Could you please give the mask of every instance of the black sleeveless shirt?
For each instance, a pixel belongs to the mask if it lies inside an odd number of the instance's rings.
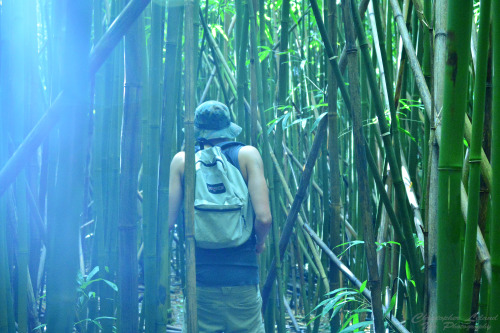
[[[196,247],[196,278],[198,286],[209,287],[255,285],[259,284],[259,279],[256,248],[256,238],[254,230],[248,241],[238,247],[218,249],[207,249]],[[239,151],[244,144],[235,143],[224,147],[224,143],[216,144],[222,147],[222,151],[230,163],[232,163],[241,173],[238,157]]]

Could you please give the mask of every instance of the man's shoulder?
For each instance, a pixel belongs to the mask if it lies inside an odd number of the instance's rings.
[[[242,166],[246,166],[246,165],[255,163],[256,162],[261,161],[262,158],[260,153],[256,147],[249,145],[247,145],[242,147],[239,151],[238,158]]]
[[[181,152],[176,153],[173,158],[172,161],[173,162],[184,162],[185,160],[185,152],[183,151],[179,151]]]
[[[256,154],[260,156],[260,154],[258,150],[254,146],[248,145],[243,145],[240,150],[239,149],[240,154],[250,155],[254,155]]]
[[[185,153],[184,151],[180,151],[182,152],[178,152],[172,159],[171,164],[171,170],[173,171],[177,170],[182,172],[184,168],[185,160]]]

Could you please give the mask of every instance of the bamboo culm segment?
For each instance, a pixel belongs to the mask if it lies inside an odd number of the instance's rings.
[[[500,138],[500,40],[500,5],[499,1],[493,1],[492,10],[493,18],[492,16],[493,28],[492,34],[493,54],[493,93],[492,122],[492,163],[493,185],[491,189],[492,207],[492,216],[500,213],[500,193],[499,189],[500,181],[500,150],[498,145],[494,145],[495,142],[499,142]],[[499,219],[492,217],[490,227],[491,233],[490,246],[492,270],[492,280],[490,285],[489,306],[489,316],[496,319],[488,322],[489,326],[488,332],[494,332],[500,329],[500,320],[497,320],[500,313],[500,303],[495,301],[500,295],[500,246]]]
[[[472,134],[469,159],[470,167],[469,175],[468,206],[468,210],[466,227],[464,256],[461,275],[459,316],[461,324],[465,326],[461,331],[466,332],[466,326],[470,324],[474,271],[469,268],[474,266],[476,258],[476,239],[479,214],[480,174],[481,150],[484,116],[486,85],[487,65],[489,26],[489,22],[491,5],[491,1],[487,0],[481,2],[480,27],[478,41],[478,48],[476,74],[474,93],[474,106],[473,111]]]
[[[458,312],[460,281],[460,273],[461,251],[460,230],[461,226],[460,201],[460,192],[463,157],[463,139],[464,117],[467,106],[468,72],[470,57],[469,47],[471,30],[472,2],[467,0],[450,2],[448,10],[448,49],[446,59],[445,77],[441,140],[439,160],[438,220],[437,283],[437,309],[439,318],[451,315],[456,316]],[[442,320],[437,320],[437,330],[442,332],[445,324]]]

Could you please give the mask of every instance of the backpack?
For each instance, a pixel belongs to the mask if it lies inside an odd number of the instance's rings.
[[[243,144],[235,142],[229,142],[198,151],[195,155],[196,170],[195,193],[195,216],[194,221],[196,246],[201,248],[212,249],[229,248],[241,245],[247,241],[252,234],[253,224],[252,209],[247,186],[240,171],[228,159],[222,150],[230,146],[238,145],[243,146]]]

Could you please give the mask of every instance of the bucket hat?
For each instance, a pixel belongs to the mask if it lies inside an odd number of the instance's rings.
[[[228,107],[223,103],[216,101],[206,101],[198,106],[195,111],[194,126],[195,138],[198,139],[203,138],[209,140],[209,139],[224,138],[232,139],[238,136],[241,132],[242,128],[230,120],[230,113]]]

